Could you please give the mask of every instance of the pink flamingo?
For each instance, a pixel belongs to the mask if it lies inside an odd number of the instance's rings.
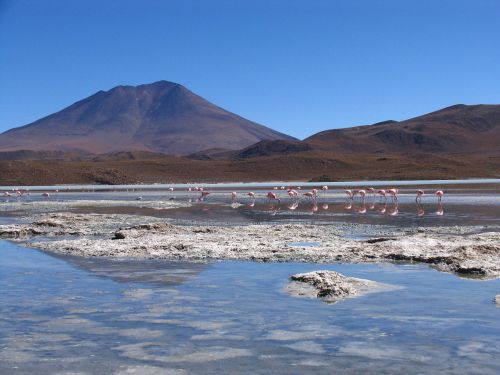
[[[251,199],[255,199],[255,193],[253,192],[248,192],[247,194]]]
[[[415,200],[418,203],[422,202],[421,201],[421,197],[425,194],[423,190],[419,189],[418,191],[417,189],[417,192]]]
[[[280,202],[280,200],[274,192],[269,192],[267,193],[267,197],[269,201],[269,202],[273,201],[273,200],[278,202],[279,204]]]
[[[365,200],[366,191],[361,189],[362,190],[358,190],[357,193],[358,194],[361,196],[363,203]]]
[[[237,193],[236,192],[232,192],[231,195],[232,203],[235,203],[236,197],[237,197]]]
[[[371,187],[369,188],[367,188],[366,191],[371,194],[374,199],[375,197],[375,189]]]
[[[326,196],[326,193],[328,189],[328,186],[324,185],[326,186],[322,186],[321,189],[323,191],[323,195]]]
[[[345,190],[345,192],[351,200],[354,198],[355,193],[351,190]]]
[[[388,190],[388,193],[391,195],[392,199],[393,202],[397,202],[398,200],[398,194],[399,190],[395,188],[392,188]]]
[[[377,194],[385,199],[383,200],[386,201],[387,201],[386,191],[383,189],[381,189],[377,191]]]
[[[291,210],[293,210],[297,209],[299,205],[298,201],[294,201],[294,202],[288,205],[287,208]]]
[[[310,199],[314,199],[315,196],[314,195],[312,192],[307,192],[303,194],[305,196]]]
[[[44,192],[43,194],[42,192],[42,196],[46,197],[50,197],[50,194],[48,192]]]
[[[200,194],[199,200],[202,201],[210,194],[209,192],[201,191],[201,196]]]
[[[316,196],[317,198],[317,193],[318,191],[315,187],[314,189],[313,187],[312,192],[315,198]]]
[[[438,202],[441,202],[442,198],[444,194],[445,193],[441,190],[439,190],[435,192],[435,194],[438,198]]]
[[[322,206],[323,210],[328,210],[329,206],[327,203],[324,203]]]
[[[378,211],[378,212],[382,214],[385,214],[387,209],[387,204],[388,203],[384,202],[384,205],[376,210]]]

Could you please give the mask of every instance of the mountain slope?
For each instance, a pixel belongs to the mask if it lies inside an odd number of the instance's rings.
[[[161,81],[150,84],[135,86],[119,86],[107,91],[101,91],[62,110],[25,126],[10,130],[0,135],[0,151],[26,150],[63,151],[79,150],[94,153],[102,153],[137,150],[184,155],[212,148],[241,149],[262,140],[295,139],[286,135],[245,119],[214,105],[181,85],[165,81]]]
[[[421,116],[400,122],[388,121],[372,125],[323,131],[304,140],[316,150],[350,153],[368,152],[373,153],[485,153],[498,152],[500,141],[500,105],[456,105]]]

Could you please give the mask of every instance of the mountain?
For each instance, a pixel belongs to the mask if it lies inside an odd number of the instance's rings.
[[[440,153],[444,154],[463,153],[498,153],[500,149],[500,105],[455,105],[427,114],[400,122],[388,121],[371,125],[340,129],[329,130],[318,133],[304,140],[308,144],[316,150],[346,153]]]
[[[208,149],[221,148],[234,150],[241,149],[263,140],[294,140],[294,138],[245,119],[211,103],[179,84],[164,81],[136,86],[119,86],[107,91],[101,91],[62,110],[25,126],[12,129],[0,135],[0,151],[28,150],[41,151],[80,151],[94,153],[107,153],[119,151],[145,151],[170,154],[185,155]]]

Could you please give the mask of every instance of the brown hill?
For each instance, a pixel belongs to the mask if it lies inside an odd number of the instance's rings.
[[[286,155],[308,151],[312,151],[312,147],[306,143],[299,141],[294,141],[277,140],[273,141],[261,141],[242,150],[236,153],[233,157],[235,159],[245,159],[257,157],[267,156]]]
[[[250,121],[218,107],[190,91],[181,85],[165,81],[160,81],[150,84],[135,86],[119,86],[107,91],[101,91],[62,110],[28,125],[10,130],[0,135],[0,151],[26,150],[45,151],[72,151],[76,150],[94,153],[107,153],[117,151],[130,151],[137,150],[181,155],[185,155],[212,148],[241,149],[262,140],[295,139],[291,137]]]
[[[136,160],[132,159],[110,160],[65,161],[32,160],[0,161],[0,185],[41,185],[83,183],[101,184],[194,182],[253,181],[306,181],[310,180],[323,181],[346,181],[372,179],[377,180],[432,179],[486,177],[500,177],[500,156],[454,155],[445,156],[424,154],[386,155],[382,157],[371,154],[341,154],[304,152],[282,156],[262,157],[237,160],[194,160],[185,158],[151,154],[149,159]]]
[[[306,139],[304,141],[317,150],[341,152],[346,153],[437,153],[445,154],[456,153],[496,153],[500,148],[500,105],[456,105],[421,116],[400,122],[390,121],[367,126],[361,126],[350,128],[329,130],[318,133]]]

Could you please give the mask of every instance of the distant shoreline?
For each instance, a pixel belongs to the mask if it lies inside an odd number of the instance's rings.
[[[8,185],[0,186],[0,191],[13,189],[25,189],[33,191],[50,189],[67,190],[86,190],[91,189],[106,190],[127,189],[150,190],[160,190],[168,188],[185,188],[195,186],[206,188],[213,188],[217,189],[221,188],[256,187],[272,187],[276,186],[281,187],[282,185],[291,186],[313,187],[319,185],[331,187],[343,187],[347,186],[358,187],[370,185],[375,187],[380,186],[390,186],[397,185],[402,186],[449,185],[490,184],[500,184],[500,179],[488,178],[470,178],[472,179],[414,180],[389,180],[345,181],[323,182],[289,181],[249,182],[218,182],[162,183],[128,184],[71,184],[49,185]]]

